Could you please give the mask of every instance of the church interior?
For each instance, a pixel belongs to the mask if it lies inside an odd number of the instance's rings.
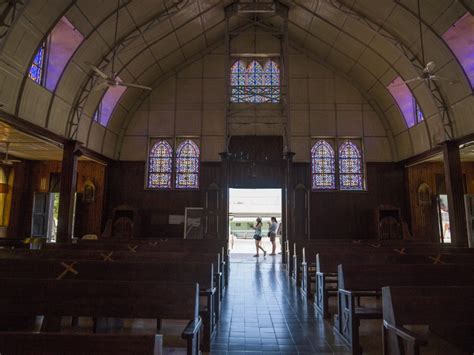
[[[474,354],[474,0],[2,0],[0,10],[0,354],[210,354],[214,355],[292,354]],[[230,201],[231,189],[247,190],[246,202],[257,205],[249,189],[275,189],[281,202],[250,211]],[[251,252],[231,252],[235,240],[245,244]],[[245,230],[245,241],[232,230]]]

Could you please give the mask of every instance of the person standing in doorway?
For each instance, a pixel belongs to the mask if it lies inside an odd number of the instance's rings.
[[[251,228],[255,230],[254,236],[256,249],[256,253],[253,257],[259,257],[259,249],[263,251],[264,255],[265,256],[266,256],[266,252],[260,244],[261,243],[262,235],[262,221],[260,217],[257,217],[255,226],[251,226]]]
[[[272,256],[276,255],[276,237],[278,226],[277,220],[276,217],[271,217],[271,223],[270,223],[268,235],[272,244],[272,253],[268,255],[272,255]]]

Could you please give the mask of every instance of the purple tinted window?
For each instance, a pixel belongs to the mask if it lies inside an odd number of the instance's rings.
[[[182,142],[178,147],[176,151],[176,188],[181,189],[195,189],[199,188],[199,165],[200,151],[198,146],[193,141],[188,139]]]
[[[407,85],[403,83],[402,77],[397,77],[387,88],[397,103],[403,115],[405,120],[408,127],[411,127],[423,120],[423,116],[421,111],[416,103],[411,91]]]
[[[349,141],[345,141],[339,148],[339,166],[340,188],[342,190],[362,190],[363,188],[362,161],[361,154],[359,150],[355,144]]]
[[[167,189],[171,188],[172,162],[173,156],[173,152],[171,146],[166,140],[162,140],[154,144],[149,154],[148,169],[148,187],[151,188],[163,189]]]
[[[469,79],[472,87],[474,87],[474,16],[468,13],[467,13],[460,19],[443,34],[443,38],[454,53],[461,64]]]
[[[334,150],[328,142],[323,140],[318,140],[313,146],[311,150],[312,174],[312,189],[335,189],[335,163]]]
[[[45,44],[44,41],[38,50],[33,60],[33,62],[30,68],[29,72],[28,77],[37,83],[41,85],[43,81],[45,53]]]
[[[64,69],[74,52],[83,40],[84,38],[82,34],[68,21],[66,17],[62,17],[60,21],[56,25],[51,32],[48,42],[48,59],[45,85],[47,89],[54,90],[61,75]]]
[[[94,119],[103,126],[107,126],[110,118],[118,102],[125,91],[127,87],[120,86],[115,87],[109,87],[106,91],[98,108],[94,115]],[[116,79],[120,81],[120,77]]]

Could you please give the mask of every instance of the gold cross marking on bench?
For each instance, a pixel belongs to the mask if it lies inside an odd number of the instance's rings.
[[[159,243],[156,241],[154,242],[149,242],[149,245],[151,246],[155,246]]]
[[[442,261],[441,260],[441,254],[438,254],[436,257],[432,256],[429,257],[429,259],[433,260],[433,264],[446,264]]]
[[[381,246],[381,244],[371,244],[369,245],[375,248],[380,248]]]
[[[72,262],[70,265],[64,262],[59,263],[66,269],[56,278],[56,280],[60,280],[61,279],[69,272],[70,272],[76,275],[78,274],[78,271],[73,268],[73,266],[78,262]]]
[[[129,250],[129,251],[134,252],[136,252],[136,250],[138,247],[138,245],[134,245],[134,246],[129,245],[127,246]]]
[[[405,255],[406,254],[405,252],[405,248],[400,248],[402,249],[395,249],[393,250],[401,255]]]
[[[111,257],[113,254],[113,252],[111,252],[108,254],[101,253],[99,254],[103,257],[103,261],[114,261]]]

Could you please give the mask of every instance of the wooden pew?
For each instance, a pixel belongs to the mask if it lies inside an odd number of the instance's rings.
[[[155,260],[162,262],[173,262],[193,263],[212,262],[214,266],[216,282],[218,283],[220,297],[222,302],[224,287],[222,268],[223,263],[219,254],[215,253],[201,253],[189,252],[185,253],[175,252],[148,252],[126,251],[102,250],[75,250],[61,249],[57,250],[49,249],[42,249],[38,250],[0,250],[0,258],[15,259],[13,258],[28,259],[35,258],[61,260],[85,260],[108,261],[113,262],[117,261],[138,262],[151,262]]]
[[[438,264],[442,265],[449,264],[474,264],[474,257],[464,254],[457,255],[453,254],[433,254],[429,253],[425,254],[421,253],[417,254],[383,253],[373,253],[362,250],[355,250],[350,253],[343,251],[329,253],[317,254],[315,267],[303,263],[302,292],[308,296],[313,294],[312,282],[315,282],[314,301],[317,312],[325,318],[330,317],[328,306],[329,297],[337,295],[337,267],[339,264],[350,265],[365,263],[363,264]]]
[[[398,355],[409,354],[420,354],[422,346],[427,345],[426,338],[406,328],[407,325],[418,325],[441,326],[455,331],[454,338],[448,333],[448,337],[460,346],[468,354],[474,353],[474,287],[383,287],[382,291],[383,303],[383,344],[384,354]],[[459,327],[467,328],[466,332],[459,331]]]
[[[15,354],[28,355],[124,355],[132,354],[141,355],[162,355],[162,335],[114,334],[88,334],[56,333],[9,332],[0,332],[0,353],[7,355]]]
[[[48,243],[44,244],[42,250],[65,251],[76,251],[91,252],[99,250],[106,256],[111,252],[118,253],[116,252],[144,253],[147,255],[153,253],[165,253],[179,257],[179,254],[186,254],[186,258],[193,258],[192,254],[219,254],[220,262],[221,266],[215,268],[221,275],[222,292],[228,280],[228,259],[226,262],[225,257],[227,250],[213,244],[207,243],[203,244],[191,243],[183,243],[163,241],[156,242],[148,241],[146,242],[142,240],[138,243],[134,240],[132,241],[118,242],[81,241],[77,243],[66,243],[62,244],[52,243]]]
[[[227,240],[213,239],[204,239],[200,240],[188,239],[174,239],[152,238],[134,238],[129,240],[107,239],[102,239],[94,241],[88,240],[77,240],[76,243],[64,244],[48,243],[43,246],[47,248],[74,248],[75,245],[84,249],[107,249],[114,248],[114,250],[123,250],[149,251],[158,250],[156,251],[193,252],[214,252],[221,254],[223,261],[224,285],[228,285],[229,267],[229,257]]]
[[[205,303],[200,312],[203,322],[203,338],[202,347],[203,351],[210,351],[211,342],[217,328],[217,318],[216,314],[220,306],[220,302],[214,282],[213,263],[163,263],[155,262],[151,263],[109,262],[73,260],[62,261],[58,260],[26,259],[0,259],[0,278],[17,278],[65,280],[66,279],[81,280],[131,281],[164,283],[171,282],[197,283],[201,286],[200,295],[205,298]]]
[[[474,284],[474,265],[373,265],[338,265],[338,312],[334,320],[334,329],[351,348],[353,354],[361,354],[361,348],[359,342],[359,322],[364,319],[382,319],[382,307],[362,307],[356,301],[363,297],[374,297],[380,295],[382,287],[389,286],[470,286]]]
[[[103,318],[109,317],[118,318],[179,319],[189,321],[181,336],[187,343],[187,354],[194,355],[199,354],[199,340],[202,322],[199,316],[199,284],[186,283],[122,282],[115,281],[18,279],[0,279],[0,318],[5,319],[13,317],[27,317],[43,315],[42,331],[60,331],[60,316]]]
[[[423,252],[437,254],[466,254],[474,256],[474,248],[465,248],[452,246],[448,244],[435,243],[431,242],[397,241],[381,241],[377,240],[357,241],[336,241],[332,243],[327,241],[313,240],[301,241],[293,243],[291,261],[290,276],[295,282],[297,286],[301,286],[302,281],[303,268],[307,262],[306,255],[312,261],[314,256],[318,253],[329,253],[345,251],[345,252],[354,251],[369,251],[372,253],[388,253],[407,254]],[[289,259],[289,254],[286,255]]]

